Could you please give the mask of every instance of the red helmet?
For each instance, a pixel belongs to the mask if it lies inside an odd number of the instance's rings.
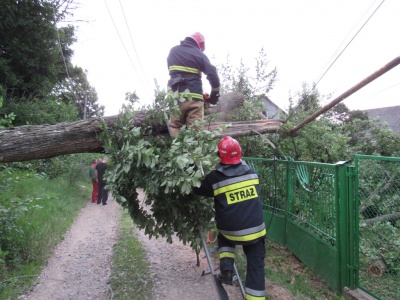
[[[189,36],[193,39],[194,39],[201,51],[204,51],[205,49],[205,40],[203,35],[199,32],[196,32]]]
[[[218,146],[219,155],[221,160],[221,163],[226,164],[236,164],[240,163],[242,155],[242,151],[240,145],[237,140],[229,136],[225,136],[227,137],[222,138]]]

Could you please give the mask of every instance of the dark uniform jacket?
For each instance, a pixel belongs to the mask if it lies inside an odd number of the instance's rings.
[[[248,166],[243,160],[240,164],[228,165],[220,164],[204,178],[200,187],[193,189],[195,193],[203,196],[214,197],[215,207],[215,218],[218,230],[226,238],[237,243],[246,243],[254,241],[266,235],[265,225],[260,197],[259,181],[258,176],[253,169]]]
[[[219,92],[220,86],[220,81],[215,67],[210,62],[207,56],[200,50],[195,41],[191,38],[186,38],[181,44],[172,48],[167,58],[168,67],[171,78],[168,83],[168,86],[171,87],[174,92],[179,88],[179,92],[183,92],[188,88],[193,99],[194,100],[203,100],[203,94],[201,77],[201,73],[205,73],[213,91]]]

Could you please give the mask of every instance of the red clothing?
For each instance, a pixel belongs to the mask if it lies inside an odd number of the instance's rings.
[[[97,204],[98,196],[98,183],[96,179],[92,179],[91,182],[92,180],[92,187],[93,185],[92,194],[92,202],[96,202]]]
[[[96,164],[93,163],[90,167],[94,169],[90,171],[91,180],[93,188],[92,187],[92,192],[91,201],[97,203],[98,197],[98,182],[96,178]]]

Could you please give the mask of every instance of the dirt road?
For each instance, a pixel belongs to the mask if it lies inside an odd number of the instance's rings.
[[[117,240],[119,232],[119,219],[122,208],[111,198],[106,206],[96,204],[89,202],[82,210],[63,240],[56,248],[53,255],[39,277],[33,290],[18,299],[24,300],[110,300],[114,298],[110,285],[110,281],[113,246]],[[203,272],[209,272],[205,255],[201,255],[200,267],[196,267],[196,255],[189,247],[176,240],[172,244],[168,244],[163,238],[149,240],[143,232],[136,229],[135,233],[145,247],[150,265],[150,272],[154,282],[154,288],[153,295],[149,295],[149,300],[173,300],[187,298],[194,300],[218,300],[211,275],[201,276]],[[291,295],[278,286],[271,285],[267,282],[268,299],[292,300]],[[239,288],[234,286],[227,288],[230,300],[242,300]],[[132,300],[136,300],[133,294]]]

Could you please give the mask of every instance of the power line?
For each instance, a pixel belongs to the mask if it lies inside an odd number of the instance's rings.
[[[399,83],[392,85],[383,89],[378,90],[375,94],[375,95],[385,91],[393,88],[400,85],[400,83]]]
[[[328,61],[325,65],[324,68],[328,65],[328,62],[332,61],[334,58],[338,53],[344,43],[348,38],[350,34],[350,33],[354,31],[357,24],[361,22],[361,20],[365,19],[366,16],[368,11],[370,11],[370,10],[373,5],[373,3],[371,3],[370,7],[366,10],[364,14],[354,25],[349,31],[345,37],[342,41],[338,48],[337,48]]]
[[[130,40],[132,44],[133,48],[135,52],[136,57],[142,72],[146,80],[146,83],[150,86],[145,75],[145,73],[140,60],[139,57],[138,53],[135,46],[132,36],[129,25],[127,21],[124,9],[120,0],[119,1],[120,5],[124,18],[126,26],[127,27],[130,38]]]
[[[108,6],[106,0],[104,0],[106,7],[110,16],[112,22],[120,40],[131,63],[135,71],[139,77],[140,78],[139,72],[137,70],[134,64],[124,43],[116,25],[113,18]]]
[[[57,27],[56,18],[55,6],[53,5],[52,7],[54,19],[54,26],[57,34],[57,38],[60,49],[61,55],[63,59],[63,62],[67,76],[71,84],[72,84],[72,80],[70,76],[68,65],[67,66],[65,55],[64,55],[61,43],[61,41],[58,29]],[[81,107],[80,103],[79,103],[74,90],[73,85],[71,87],[71,88],[73,96],[77,105],[78,103]]]
[[[62,48],[59,32],[57,26],[55,16],[56,18],[56,13],[53,5],[52,7],[54,19],[54,25],[56,30],[58,42],[59,43],[61,55],[63,59],[63,62],[67,76],[70,80],[70,76],[68,67],[66,63],[66,61]]]
[[[314,82],[313,88],[314,90],[317,85],[322,79],[330,69],[333,65],[339,58],[360,32],[369,21],[372,17],[385,1],[386,0],[382,0],[382,1],[370,16],[364,23],[361,27],[356,33],[353,37],[335,59],[330,65],[327,69],[319,79],[315,84]]]

